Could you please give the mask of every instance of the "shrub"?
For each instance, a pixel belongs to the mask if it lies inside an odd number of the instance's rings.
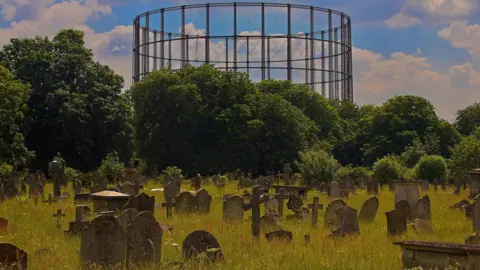
[[[79,179],[80,175],[78,171],[72,168],[68,167],[66,167],[64,172],[66,177],[67,177],[68,181],[72,181],[78,179]]]
[[[426,156],[421,158],[415,167],[415,174],[418,179],[426,180],[427,181],[432,182],[436,179],[445,178],[447,177],[447,165],[445,160],[442,156],[434,155]]]
[[[107,179],[107,180],[116,182],[119,178],[124,172],[124,165],[119,159],[116,153],[116,152],[107,155],[103,161],[100,167],[100,171],[101,175]]]
[[[299,153],[300,161],[296,164],[302,174],[303,178],[305,184],[309,184],[315,180],[322,182],[328,182],[333,180],[335,176],[335,173],[339,166],[337,160],[330,155],[326,152],[322,150],[317,148],[318,149],[312,149]]]
[[[343,166],[345,167],[340,167],[338,171],[336,173],[336,177],[338,178],[349,177],[354,180],[370,176],[372,173],[368,168],[364,167],[359,167]]]
[[[402,161],[407,168],[413,168],[417,163],[420,159],[422,157],[427,155],[427,153],[424,149],[423,146],[419,140],[415,140],[412,145],[406,147],[404,152],[401,155]]]
[[[6,177],[10,176],[10,175],[13,171],[13,166],[10,165],[5,163],[1,163],[3,164],[0,164],[0,177]]]
[[[181,177],[183,177],[182,172],[182,170],[176,166],[168,166],[161,172],[165,175],[173,176],[178,175]]]
[[[394,180],[402,178],[404,170],[404,167],[398,162],[397,158],[391,156],[387,156],[376,161],[373,166],[373,174],[376,179],[381,183],[388,183]]]

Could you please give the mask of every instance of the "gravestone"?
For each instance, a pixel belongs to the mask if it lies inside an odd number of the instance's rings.
[[[319,191],[323,193],[328,193],[329,191],[329,187],[328,183],[324,182],[323,182],[320,184]]]
[[[334,198],[339,198],[340,196],[340,188],[338,183],[334,181],[330,183],[329,192],[329,197]]]
[[[373,221],[375,217],[379,207],[379,202],[377,196],[373,196],[366,200],[366,201],[362,206],[359,215],[359,219],[362,220],[369,221],[369,222]]]
[[[164,191],[164,195],[166,202],[162,203],[162,207],[166,207],[166,214],[167,218],[171,218],[172,216],[172,209],[174,206],[174,199],[178,194],[179,190],[178,186],[175,183],[171,182],[165,186]]]
[[[53,217],[56,217],[56,222],[57,220],[56,225],[57,229],[61,229],[61,221],[62,217],[66,216],[64,215],[66,214],[62,213],[61,209],[57,209],[57,212],[53,214]]]
[[[218,242],[214,236],[208,232],[202,230],[198,230],[189,234],[185,239],[182,244],[182,254],[184,259],[188,260],[195,259],[199,259],[198,255],[203,254],[208,261],[213,262],[224,259],[221,248]]]
[[[82,185],[80,181],[74,181],[72,182],[73,184],[74,193],[75,195],[81,193],[82,191]]]
[[[128,202],[125,205],[123,209],[134,208],[138,210],[140,212],[147,211],[151,211],[149,212],[154,213],[155,203],[155,197],[153,196],[149,196],[145,193],[141,193],[141,194],[129,198]]]
[[[412,220],[413,211],[409,204],[406,200],[402,200],[395,204],[395,209],[396,209],[405,216],[407,220]]]
[[[339,181],[338,183],[340,190],[348,190],[347,183],[344,181]]]
[[[473,204],[472,210],[473,226],[473,232],[480,232],[480,200],[475,200]]]
[[[125,209],[117,218],[122,227],[125,229],[132,224],[133,220],[140,212],[137,209],[133,208],[127,208],[129,209]]]
[[[28,261],[28,255],[25,251],[20,249],[14,245],[9,243],[0,243],[0,269],[11,269],[26,270],[28,269],[27,265]]]
[[[421,185],[422,191],[427,192],[429,191],[429,185],[428,181],[423,180],[422,182],[421,180]]]
[[[318,180],[314,179],[310,184],[309,187],[315,190],[320,191],[321,184]]]
[[[273,211],[277,212],[278,210],[279,204],[278,200],[274,197],[271,197],[266,201],[264,205],[265,207],[265,211],[270,210],[268,211]]]
[[[159,224],[151,212],[145,211],[140,213],[133,219],[131,224],[127,229],[127,257],[128,265],[135,264],[142,262],[152,262],[159,263],[161,258],[162,230]]]
[[[312,229],[315,229],[318,219],[318,209],[323,209],[323,205],[321,204],[319,204],[319,197],[314,197],[313,199],[313,203],[308,205],[308,209],[312,209]]]
[[[43,179],[40,174],[29,174],[26,180],[27,184],[29,187],[29,197],[31,198],[36,197],[36,193],[42,197],[43,197],[44,191],[45,180],[44,176]]]
[[[336,210],[342,207],[346,206],[346,204],[343,200],[339,199],[337,199],[332,202],[326,207],[324,223],[324,227],[338,226],[338,220],[336,212]]]
[[[281,217],[283,216],[284,200],[288,198],[289,197],[285,194],[285,190],[282,188],[281,187],[278,191],[278,195],[277,193],[275,196],[276,201],[277,199],[278,205],[277,211],[279,215]]]
[[[469,198],[474,199],[476,195],[480,194],[480,181],[476,180],[475,180],[470,183],[470,191]]]
[[[195,212],[202,213],[209,213],[210,211],[210,207],[212,199],[211,195],[204,189],[200,189],[195,195],[194,197],[195,203]]]
[[[243,219],[244,212],[243,207],[244,203],[244,199],[242,197],[238,196],[234,195],[236,196],[231,196],[227,198],[227,199],[223,201],[223,218],[227,220]]]
[[[171,181],[166,184],[164,188],[164,198],[168,198],[173,196],[173,198],[174,198],[180,194],[180,186],[179,186],[174,182],[176,181]]]
[[[414,230],[414,231],[422,233],[426,232],[428,233],[432,233],[433,231],[432,227],[430,226],[426,220],[420,219],[413,219],[415,220],[411,224]]]
[[[378,194],[378,182],[375,180],[371,180],[371,181],[367,183],[367,193],[370,194]]]
[[[96,193],[107,190],[107,186],[106,182],[102,182],[97,184],[96,185],[89,188],[91,194]]]
[[[470,205],[469,201],[464,199],[465,200],[461,200],[456,203],[452,208],[457,209],[463,210],[469,205]]]
[[[332,236],[337,237],[342,237],[350,235],[359,234],[360,232],[358,222],[357,214],[357,210],[348,206],[343,206],[335,211],[338,221],[338,228],[332,231]]]
[[[396,205],[399,201],[404,200],[408,202],[412,208],[415,206],[416,202],[420,196],[419,188],[418,187],[418,183],[412,182],[398,182],[396,183],[395,184],[395,203]]]
[[[283,230],[279,230],[271,232],[265,234],[265,235],[267,242],[271,242],[275,241],[278,242],[282,242],[291,243],[293,239],[293,235],[292,232]]]
[[[283,175],[284,184],[287,185],[291,185],[291,179],[290,179],[292,171],[289,165],[287,164],[288,165],[284,165],[283,172],[282,177]]]
[[[179,194],[175,199],[175,212],[178,213],[189,213],[193,212],[195,205],[195,201],[194,197],[190,192],[186,191],[184,191]]]
[[[386,214],[387,222],[387,228],[388,234],[392,236],[399,235],[405,233],[407,229],[406,224],[406,218],[405,214],[398,209],[394,209],[394,210],[384,213]]]
[[[83,232],[81,237],[80,254],[81,262],[85,265],[95,264],[104,268],[110,267],[117,268],[123,267],[125,259],[127,244],[127,236],[125,231],[119,222],[115,217],[106,215],[100,215],[93,219],[87,229]]]
[[[75,208],[75,221],[69,222],[69,230],[64,232],[65,236],[73,236],[77,235],[86,229],[90,223],[90,221],[88,221],[84,220],[84,216],[89,214],[91,211],[89,207],[85,205],[77,205]]]
[[[252,230],[252,235],[254,239],[255,240],[259,240],[260,234],[260,204],[264,202],[264,201],[269,198],[267,196],[261,197],[261,186],[258,185],[253,187],[252,192],[252,198],[248,204],[244,204],[243,207],[244,211],[252,210],[251,222]]]
[[[127,181],[122,184],[120,188],[120,192],[126,194],[130,195],[134,195],[135,191],[135,185]]]
[[[413,209],[413,218],[415,219],[419,219],[427,221],[432,219],[431,218],[430,206],[429,204],[425,199],[422,198],[418,199],[416,204],[414,208]]]
[[[192,180],[192,181],[191,185],[192,189],[196,191],[201,189],[202,183],[202,178],[200,174],[198,172],[197,174]]]
[[[0,230],[4,232],[7,231],[8,227],[8,220],[2,217],[0,217]]]

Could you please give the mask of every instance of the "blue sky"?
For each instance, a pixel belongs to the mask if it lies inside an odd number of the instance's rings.
[[[353,28],[354,88],[354,100],[360,104],[380,104],[394,95],[414,94],[422,96],[430,100],[436,108],[438,116],[450,121],[454,119],[457,110],[479,101],[480,97],[480,0],[361,0],[302,0],[280,1],[272,0],[268,2],[290,3],[319,6],[346,12],[352,19]],[[86,31],[86,43],[93,51],[97,60],[110,66],[124,78],[127,88],[131,83],[131,59],[132,21],[135,16],[147,11],[175,5],[204,3],[196,0],[31,0],[0,0],[0,43],[5,44],[13,37],[52,36],[61,28],[76,28]],[[284,13],[273,10],[268,12],[267,31],[273,33],[284,32]],[[259,30],[258,13],[245,9],[239,23],[240,30],[248,31]],[[232,28],[226,21],[231,20],[228,10],[215,14],[217,19],[212,21],[212,31],[227,32]],[[192,29],[199,31],[204,28],[203,18],[193,13],[187,13],[187,23],[192,23]],[[301,14],[294,15],[294,22],[299,31],[308,24]],[[178,27],[179,19],[177,15],[166,18],[172,32]],[[212,0],[208,2],[227,2]]]

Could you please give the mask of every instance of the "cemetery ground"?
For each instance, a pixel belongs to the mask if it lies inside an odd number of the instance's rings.
[[[213,196],[210,214],[174,214],[171,220],[166,218],[166,208],[156,207],[155,216],[160,223],[173,226],[173,232],[164,232],[162,239],[161,259],[162,265],[183,260],[181,250],[182,242],[189,233],[196,230],[205,230],[211,232],[219,241],[224,257],[224,261],[216,264],[216,268],[225,269],[399,269],[402,264],[400,247],[391,244],[397,240],[422,240],[461,243],[472,231],[472,222],[466,220],[464,212],[449,208],[458,201],[468,196],[463,189],[461,195],[456,195],[451,192],[433,191],[426,193],[430,196],[431,204],[433,233],[416,233],[409,225],[407,234],[397,237],[388,237],[385,212],[394,208],[394,193],[385,188],[377,195],[380,205],[373,223],[360,222],[360,235],[338,239],[329,238],[331,231],[323,227],[325,208],[319,211],[318,227],[313,231],[310,218],[302,221],[294,220],[281,220],[282,227],[293,233],[293,243],[268,243],[262,231],[260,243],[253,242],[251,235],[250,210],[245,213],[244,222],[227,222],[222,219],[222,194],[237,192],[236,184],[230,183],[223,190],[219,190],[213,185],[202,186]],[[80,269],[79,251],[80,247],[80,237],[65,238],[64,233],[68,228],[68,221],[75,220],[75,208],[71,197],[59,202],[36,204],[25,195],[5,202],[0,207],[0,216],[9,220],[8,229],[0,232],[0,242],[9,242],[28,252],[29,269]],[[370,197],[365,190],[358,189],[356,195],[343,199],[347,204],[359,211],[363,203]],[[149,190],[162,185],[150,182],[144,186],[144,193],[155,196],[157,205],[164,201],[163,192],[153,192]],[[314,196],[320,196],[320,202],[326,206],[330,200],[327,195],[310,191],[305,203],[311,203]],[[56,219],[52,216],[59,208],[66,214],[62,221],[62,227],[59,231],[56,227]],[[186,269],[208,269],[212,266],[186,263]],[[35,252],[45,248],[51,251],[50,256],[35,256]],[[140,269],[158,269],[158,266],[144,265]],[[303,235],[310,235],[310,243],[306,246]],[[53,190],[52,185],[46,185],[46,195]],[[182,188],[188,190],[189,186],[184,182]],[[288,215],[290,211],[285,207],[284,216]],[[262,203],[261,212],[265,211]]]

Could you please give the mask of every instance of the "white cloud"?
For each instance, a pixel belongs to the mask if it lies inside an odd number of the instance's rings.
[[[439,37],[446,40],[450,42],[453,47],[458,48],[465,49],[473,56],[480,57],[480,25],[476,24],[468,25],[468,21],[462,20],[460,21],[452,21],[450,25],[442,29],[438,33]]]
[[[421,20],[415,17],[409,15],[403,12],[399,12],[391,17],[391,18],[385,21],[386,26],[390,28],[405,28],[416,25],[421,23]]]

